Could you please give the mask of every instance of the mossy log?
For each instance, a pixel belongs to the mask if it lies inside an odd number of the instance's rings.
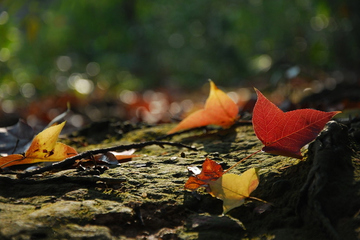
[[[338,238],[343,239],[359,239],[360,219],[359,215],[360,203],[360,165],[356,140],[357,128],[353,125],[348,127],[332,122],[326,129],[304,152],[305,156],[303,160],[273,155],[261,152],[248,159],[230,171],[238,175],[251,167],[259,168],[260,182],[259,186],[251,195],[264,200],[267,204],[249,199],[243,206],[233,209],[226,215],[222,216],[222,202],[201,190],[194,193],[184,190],[184,184],[189,176],[187,166],[200,166],[206,157],[216,161],[226,169],[248,155],[261,149],[262,145],[255,135],[251,125],[235,126],[229,129],[195,130],[184,134],[172,136],[171,141],[195,146],[198,151],[170,146],[149,146],[136,151],[140,156],[118,166],[101,171],[81,171],[77,169],[66,169],[54,172],[48,172],[21,179],[16,178],[16,174],[0,174],[0,239],[318,239]],[[110,138],[100,144],[94,144],[80,148],[75,144],[80,136],[70,138],[79,152],[93,149],[153,140],[165,134],[173,125],[163,124],[150,127],[134,128],[121,135],[120,141],[111,137],[111,133],[102,135]],[[90,137],[97,134],[96,127],[87,131]]]

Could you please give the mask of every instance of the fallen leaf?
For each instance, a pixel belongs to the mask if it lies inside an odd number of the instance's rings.
[[[195,174],[195,176],[190,176],[188,180],[185,184],[185,189],[191,190],[193,191],[200,187],[205,186],[211,181],[214,181],[221,177],[223,173],[223,169],[222,169],[221,165],[212,160],[208,159],[207,157],[202,166],[202,170],[199,174]]]
[[[118,161],[120,161],[124,159],[132,158],[133,157],[137,157],[141,155],[138,155],[134,154],[136,150],[137,149],[129,149],[131,150],[127,150],[120,152],[111,151],[110,153],[112,153]]]
[[[219,89],[217,87],[210,79],[210,94],[205,104],[204,109],[199,110],[191,114],[180,122],[177,126],[168,132],[168,134],[171,134],[181,130],[183,130],[211,125],[217,125],[222,127],[227,128],[234,124],[237,119],[238,112],[238,108],[234,101],[225,93]]]
[[[249,197],[251,193],[256,189],[259,183],[259,179],[257,174],[257,170],[255,168],[251,168],[246,171],[241,175],[231,174],[224,174],[219,178],[215,181],[209,182],[210,190],[210,194],[213,196],[223,200],[223,215],[232,209],[242,205],[244,203],[245,199]]]
[[[25,121],[20,119],[15,125],[3,128],[0,128],[0,153],[3,154],[11,154],[15,152],[24,152],[29,146],[34,136],[34,132],[31,126],[28,125]]]
[[[189,190],[194,191],[199,188],[202,187],[204,187],[208,185],[208,183],[197,178],[195,177],[197,176],[190,176],[186,183],[185,184],[185,189]]]
[[[33,128],[27,124],[24,120],[20,119],[15,125],[3,128],[0,128],[0,154],[5,155],[16,153],[25,152],[29,147],[35,135]],[[68,105],[67,111],[61,114],[56,117],[49,123],[47,127],[51,126],[55,123],[62,121],[70,111],[70,106]]]
[[[77,155],[77,153],[75,149],[71,147],[57,141],[59,135],[61,131],[65,124],[65,122],[48,128],[36,135],[27,151],[23,154],[14,154],[4,157],[0,158],[0,168],[8,167],[14,165],[25,164],[29,164],[39,162],[49,162],[60,161],[72,156]]]
[[[253,111],[253,125],[255,134],[265,146],[261,149],[266,152],[278,155],[282,155],[301,159],[302,157],[300,150],[304,145],[314,140],[330,119],[340,111],[326,112],[310,109],[302,109],[286,112],[284,112],[266,98],[259,90],[255,89],[258,98]]]
[[[100,154],[95,156],[95,160],[99,161],[100,162],[104,162],[111,165],[119,165],[119,163],[125,161],[126,159],[130,159],[134,157],[138,157],[139,155],[132,154],[137,150],[135,149],[130,149],[132,150],[121,151],[123,152],[118,152],[110,151],[104,154]]]

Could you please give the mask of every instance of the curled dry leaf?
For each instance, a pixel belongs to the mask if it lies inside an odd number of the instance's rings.
[[[120,162],[125,162],[125,161],[134,157],[138,157],[139,155],[132,154],[137,150],[133,149],[130,149],[132,150],[128,150],[120,152],[110,151],[104,154],[99,154],[95,156],[95,160],[106,163],[112,165],[119,165]]]
[[[314,140],[330,119],[335,115],[339,113],[339,111],[331,112],[326,112],[310,109],[302,109],[286,112],[281,110],[264,96],[259,90],[255,89],[258,98],[253,111],[253,125],[255,133],[259,140],[264,144],[263,151],[274,154],[288,156],[301,159],[302,157],[300,150],[304,145]]]
[[[255,168],[251,168],[246,171],[241,175],[231,174],[224,174],[219,178],[215,181],[209,182],[210,190],[211,195],[220,199],[223,200],[223,213],[226,213],[232,209],[242,205],[244,203],[245,199],[249,197],[251,193],[256,189],[259,183],[259,179],[257,174],[257,170]]]
[[[40,162],[51,162],[60,161],[72,156],[77,155],[77,151],[73,148],[57,141],[59,135],[61,131],[65,124],[65,122],[48,128],[39,133],[32,141],[30,146],[27,151],[23,154],[14,154],[4,157],[0,158],[0,168],[23,164],[28,164]]]
[[[183,130],[211,125],[217,125],[222,127],[227,128],[234,124],[237,119],[238,111],[238,107],[234,101],[225,93],[219,89],[217,87],[210,79],[210,94],[205,104],[204,109],[199,110],[191,114],[183,120],[174,128],[167,133],[170,134]]]
[[[15,152],[25,152],[26,150],[29,146],[35,134],[31,126],[28,125],[24,120],[20,119],[15,125],[7,127],[1,128],[0,129],[0,153],[3,154],[7,154],[5,155],[11,154]]]
[[[185,185],[185,189],[194,191],[200,187],[205,186],[211,181],[214,181],[221,177],[223,173],[223,169],[222,169],[221,165],[212,160],[208,159],[207,157],[202,166],[202,170],[199,174],[194,174],[194,176],[190,176],[188,180]],[[195,170],[196,172],[197,173],[197,170]]]

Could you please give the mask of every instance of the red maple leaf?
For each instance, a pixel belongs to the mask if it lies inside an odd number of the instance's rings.
[[[188,180],[185,185],[185,189],[191,190],[195,190],[200,187],[206,185],[211,181],[215,181],[223,175],[223,170],[220,164],[216,163],[215,161],[211,160],[207,157],[203,164],[201,173],[194,176],[190,176]]]
[[[304,145],[314,140],[330,119],[340,111],[330,112],[326,112],[310,109],[302,109],[286,112],[285,113],[265,97],[259,90],[255,89],[258,98],[253,111],[253,125],[255,133],[261,142],[265,145],[262,150],[269,153],[293,157],[301,159],[302,157],[300,150]]]

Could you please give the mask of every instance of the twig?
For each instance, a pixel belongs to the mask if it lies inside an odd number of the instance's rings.
[[[225,171],[223,172],[226,173],[239,164],[243,162],[247,159],[260,152],[261,151],[262,151],[261,149],[247,156],[236,163]]]
[[[109,151],[119,151],[142,148],[151,145],[158,145],[163,148],[163,145],[167,145],[187,148],[191,150],[197,151],[197,149],[183,144],[179,143],[160,141],[147,141],[149,142],[138,143],[126,145],[122,145],[111,147],[105,148],[86,151],[58,162],[52,164],[30,172],[19,173],[17,176],[19,178],[25,178],[37,174],[39,174],[57,169],[63,169],[73,165],[77,160],[89,158],[93,155],[99,154],[103,154]]]

